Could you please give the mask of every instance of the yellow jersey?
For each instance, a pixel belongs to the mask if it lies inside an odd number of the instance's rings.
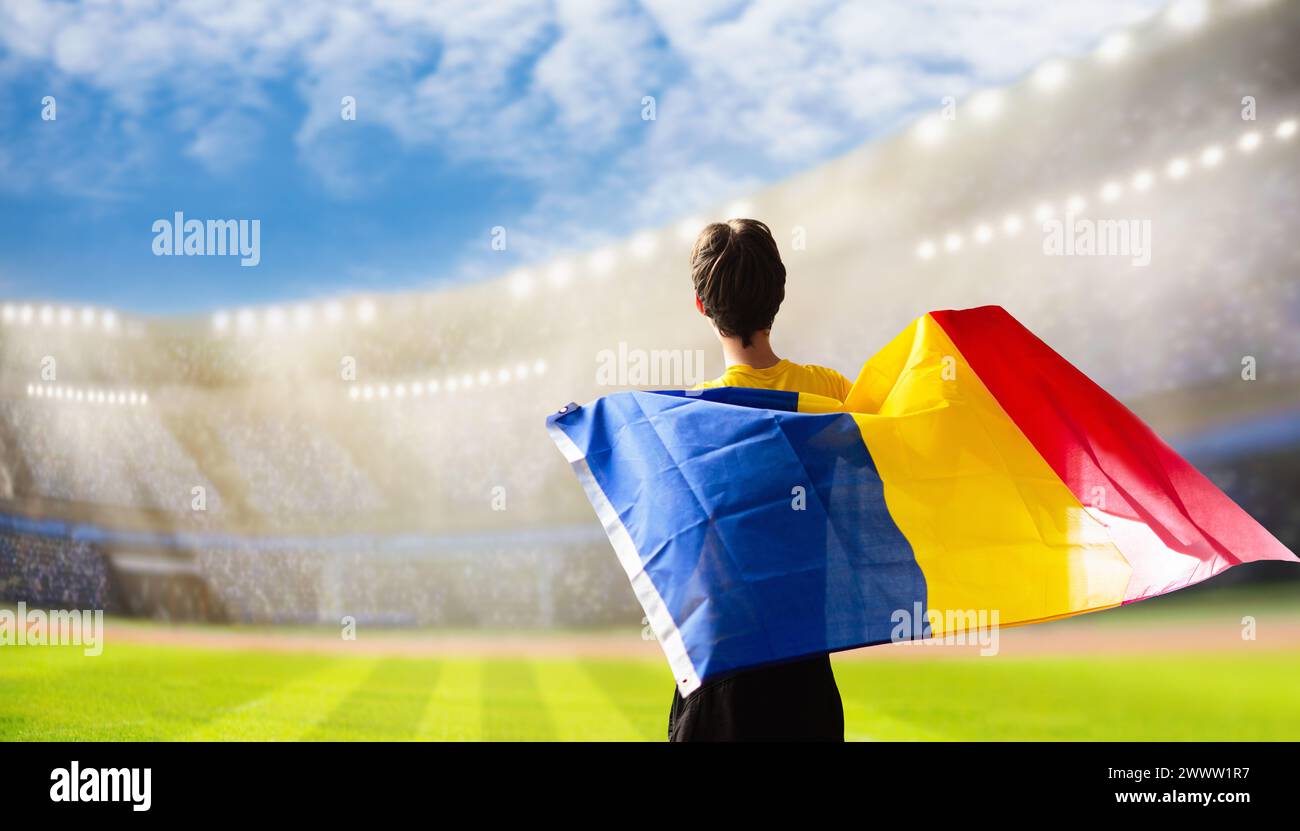
[[[783,359],[771,367],[759,369],[745,365],[733,365],[728,367],[721,377],[696,385],[696,389],[723,387],[745,387],[807,393],[828,397],[841,402],[845,400],[852,385],[846,377],[834,369],[813,365],[802,365]]]

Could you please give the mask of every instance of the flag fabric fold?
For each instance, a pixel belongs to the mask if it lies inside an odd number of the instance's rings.
[[[994,612],[1001,626],[1049,620],[1120,605],[1189,586],[1244,561],[1298,559],[1138,419],[999,307],[927,313],[866,362],[844,402],[798,393],[741,388],[615,393],[583,406],[570,405],[548,419],[548,430],[581,481],[664,651],[683,696],[724,673],[814,654],[959,631]]]

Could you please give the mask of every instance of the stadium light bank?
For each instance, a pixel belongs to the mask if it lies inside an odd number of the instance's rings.
[[[92,330],[99,329],[108,334],[117,333],[119,320],[117,313],[111,310],[82,307],[79,311],[67,306],[56,307],[47,305],[37,308],[29,304],[17,304],[8,302],[0,306],[0,324],[7,326],[28,326],[37,325],[47,328],[75,329],[79,326],[81,330]]]
[[[1198,152],[1177,155],[1163,167],[1165,179],[1170,183],[1180,182],[1197,168],[1209,171],[1222,165],[1229,157],[1224,142],[1207,145]],[[1113,176],[1104,179],[1097,192],[1099,201],[1109,204],[1119,201],[1127,193],[1143,194],[1156,185],[1157,177],[1148,167],[1143,167],[1129,177]],[[954,255],[964,248],[965,235],[955,230],[944,235],[942,247],[930,239],[921,239],[916,248],[916,256],[922,260],[933,260],[942,250]],[[1264,138],[1260,132],[1251,130],[1237,137],[1233,144],[1241,155],[1252,155],[1263,145]],[[1273,140],[1278,143],[1290,142],[1296,135],[1298,124],[1296,118],[1287,118],[1276,125],[1272,131]],[[1004,238],[1014,237],[1024,228],[1018,212],[1008,212],[1001,226]],[[1056,216],[1057,208],[1052,200],[1040,200],[1031,215],[1040,224]],[[990,224],[978,221],[970,235],[980,245],[991,242],[993,236]],[[1077,213],[1087,207],[1087,199],[1080,193],[1074,193],[1063,202],[1066,213]],[[1128,189],[1122,184],[1126,179],[1129,183]]]
[[[351,382],[346,395],[353,402],[396,401],[433,398],[441,393],[465,392],[477,388],[488,388],[540,377],[546,374],[549,365],[542,358],[529,363],[521,362],[512,367],[502,366],[495,370],[481,369],[475,372],[452,373],[441,379],[393,381],[364,384]]]
[[[241,335],[249,335],[259,332],[271,334],[308,331],[319,323],[332,326],[343,323],[348,317],[344,302],[337,300],[332,300],[320,304],[296,303],[287,311],[283,306],[271,306],[261,310],[246,308],[235,311],[219,310],[213,313],[211,322],[213,333],[224,335],[233,331]],[[358,325],[371,325],[378,317],[378,305],[372,300],[364,298],[356,302],[351,319]]]
[[[29,398],[64,402],[114,406],[139,407],[148,406],[149,396],[146,392],[135,390],[110,390],[41,383],[27,385],[26,392]]]

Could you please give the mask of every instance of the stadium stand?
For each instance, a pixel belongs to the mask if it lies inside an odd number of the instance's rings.
[[[30,608],[63,609],[89,608],[110,610],[116,607],[109,593],[109,582],[105,560],[93,546],[84,542],[0,529],[0,596],[26,602]]]
[[[30,400],[0,402],[0,420],[7,435],[15,437],[15,451],[25,459],[31,475],[32,495],[50,499],[181,511],[188,508],[192,487],[203,486],[212,491],[211,484],[154,413],[146,408],[63,406],[62,402]],[[208,508],[219,511],[220,498],[214,491]]]

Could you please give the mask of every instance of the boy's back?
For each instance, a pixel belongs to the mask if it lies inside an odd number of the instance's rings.
[[[707,683],[685,700],[675,691],[669,719],[669,740],[681,741],[753,739],[760,740],[809,739],[842,740],[844,731],[842,704],[828,655],[822,655],[736,673]],[[809,393],[844,401],[851,384],[846,377],[833,369],[812,365],[802,365],[783,359],[770,367],[759,369],[742,364],[729,366],[721,377],[701,384],[696,388],[735,386]]]

